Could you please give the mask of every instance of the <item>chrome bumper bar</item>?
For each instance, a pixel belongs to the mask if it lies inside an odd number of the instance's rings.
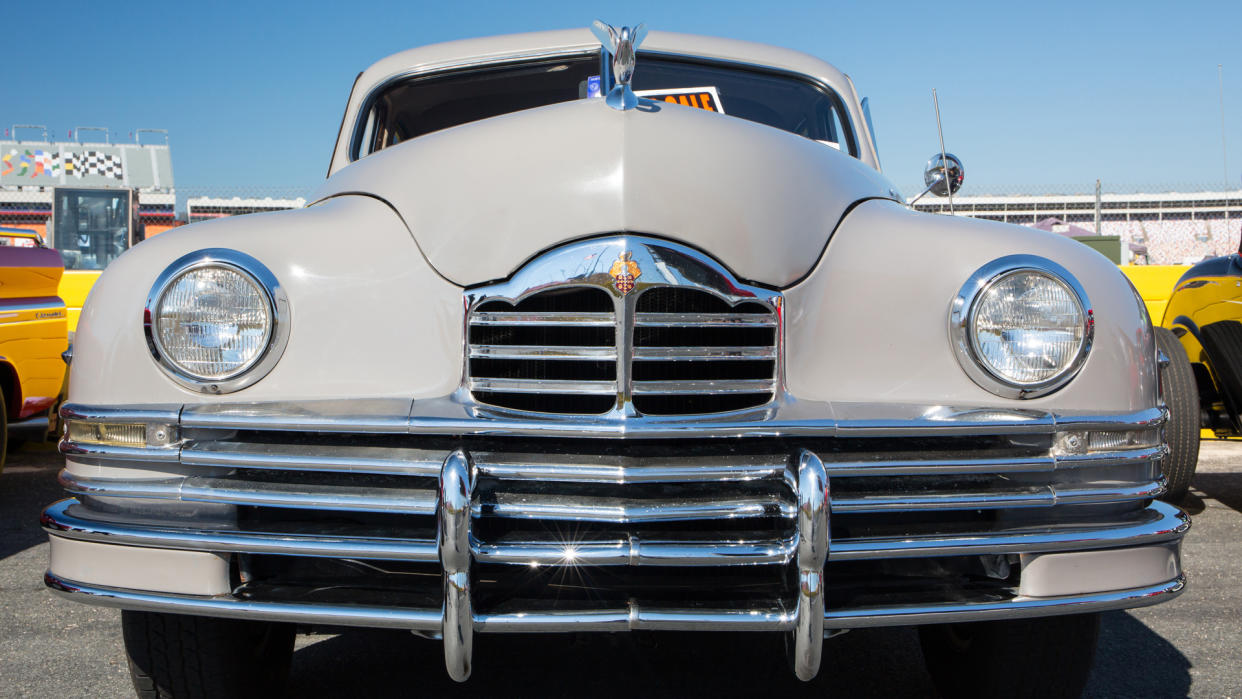
[[[68,421],[145,425],[146,444],[113,447],[67,437],[60,446],[70,462],[60,481],[78,500],[61,501],[44,511],[43,526],[54,538],[159,550],[439,564],[425,573],[440,584],[390,607],[366,597],[355,604],[247,598],[245,590],[215,597],[167,594],[50,570],[48,587],[84,601],[127,608],[340,626],[395,627],[437,633],[443,638],[446,666],[454,680],[469,678],[474,632],[618,631],[631,629],[780,631],[789,634],[795,674],[806,680],[818,673],[824,630],[1075,613],[1153,604],[1178,595],[1185,583],[1176,564],[1176,548],[1190,521],[1176,508],[1150,500],[1165,488],[1157,466],[1168,450],[1157,437],[1165,411],[1073,418],[1040,412],[918,410],[911,420],[877,417],[856,405],[851,419],[809,421],[788,411],[748,425],[736,422],[699,429],[673,420],[576,432],[574,436],[694,438],[816,435],[804,445],[787,442],[733,451],[731,447],[643,456],[641,447],[568,454],[519,437],[538,428],[474,419],[475,428],[438,441],[410,435],[432,432],[433,416],[413,412],[405,419],[338,421],[309,409],[296,419],[276,409],[197,406],[171,411],[68,407],[62,413]],[[1002,556],[1004,568],[1018,555],[1150,548],[1166,547],[1174,565],[1141,579],[1073,589],[1005,588],[1002,592],[899,596],[883,593],[827,605],[833,571],[893,559]],[[689,603],[616,597],[577,609],[549,608],[545,599],[489,603],[472,576],[477,564],[559,568],[567,566],[778,567],[772,581],[796,580],[797,585],[742,601]],[[400,516],[404,530],[324,529],[263,530],[268,510],[300,514],[363,513],[358,521]],[[247,511],[248,517],[159,521],[138,515],[103,515],[95,507],[126,513],[131,503],[158,511]],[[943,447],[919,451],[928,436],[956,438],[996,437],[979,450]],[[566,522],[583,524],[581,540],[549,538],[544,528]],[[354,428],[407,435],[350,441],[338,434]],[[878,449],[857,444],[864,437],[924,439]],[[511,441],[471,441],[462,435],[502,434]],[[1073,437],[1077,451],[1064,449],[1061,441]],[[1141,582],[1135,589],[1097,592]],[[321,436],[300,442],[300,431]]]
[[[48,573],[44,581],[50,589],[69,598],[101,606],[150,611],[330,626],[352,626],[440,632],[443,624],[442,610],[246,601],[227,596],[213,597],[175,596],[81,584]],[[1097,612],[1142,607],[1165,602],[1181,594],[1186,583],[1184,574],[1167,582],[1145,587],[1101,593],[1040,598],[1016,597],[1008,600],[884,606],[838,612],[830,610],[823,617],[824,628],[847,629],[953,622],[964,622]],[[781,608],[742,610],[718,610],[651,608],[632,603],[622,608],[580,612],[474,614],[473,630],[491,633],[614,632],[634,630],[721,631],[792,631],[795,627],[795,615]]]

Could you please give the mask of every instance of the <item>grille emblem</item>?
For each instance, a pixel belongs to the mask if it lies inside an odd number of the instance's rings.
[[[614,288],[623,295],[627,294],[635,288],[636,280],[642,273],[639,264],[632,259],[632,253],[625,249],[613,263],[609,272],[614,281]]]

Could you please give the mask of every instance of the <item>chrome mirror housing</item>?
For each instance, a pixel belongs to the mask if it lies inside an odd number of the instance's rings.
[[[938,196],[948,196],[959,191],[964,181],[964,169],[960,159],[950,153],[944,154],[939,153],[932,156],[926,164],[924,174],[924,182],[930,192]]]

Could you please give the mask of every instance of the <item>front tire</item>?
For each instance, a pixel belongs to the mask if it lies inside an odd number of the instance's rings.
[[[1162,460],[1162,469],[1167,481],[1167,489],[1160,499],[1171,502],[1178,502],[1187,495],[1197,464],[1200,446],[1200,404],[1197,383],[1186,352],[1178,338],[1169,329],[1158,327],[1154,329],[1158,349],[1168,357],[1169,363],[1161,372],[1161,383],[1163,398],[1169,410],[1169,419],[1165,431],[1170,453]]]
[[[1040,618],[933,625],[919,627],[920,642],[927,668],[937,689],[943,697],[954,699],[973,697],[1077,697],[1081,695],[1090,673],[1097,643],[1100,620],[1099,614],[1081,614]]]
[[[122,625],[131,678],[138,697],[142,699],[174,699],[182,697],[222,698],[277,697],[282,695],[291,662],[296,629],[293,625],[126,610],[122,612]]]

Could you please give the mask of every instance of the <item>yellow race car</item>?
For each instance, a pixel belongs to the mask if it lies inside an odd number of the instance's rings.
[[[1189,268],[1168,266],[1122,267],[1144,299],[1156,328],[1156,340],[1162,356],[1161,388],[1171,416],[1166,429],[1170,452],[1163,466],[1169,487],[1165,497],[1178,500],[1187,493],[1196,466],[1201,436],[1220,439],[1242,437],[1242,258],[1237,253],[1205,260]]]
[[[61,256],[57,251],[44,247],[37,233],[22,229],[0,228],[0,406],[0,465],[2,471],[6,451],[28,435],[41,438],[49,432],[48,422],[64,383],[65,367],[62,355],[67,350],[67,315],[64,302],[57,296],[57,288],[63,272]]]

